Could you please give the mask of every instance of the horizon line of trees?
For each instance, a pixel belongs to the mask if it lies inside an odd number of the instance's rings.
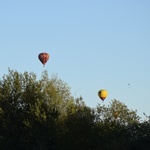
[[[71,95],[70,88],[66,83],[55,75],[53,75],[50,79],[46,70],[42,74],[41,79],[37,80],[36,74],[32,72],[30,73],[26,72],[22,73],[9,69],[8,70],[8,74],[3,76],[0,80],[0,149],[3,150],[59,150],[128,150],[150,150],[150,116],[145,115],[146,119],[142,121],[138,115],[136,110],[131,110],[123,103],[115,99],[110,102],[108,106],[98,104],[95,108],[91,108],[85,104],[82,97],[75,98]]]

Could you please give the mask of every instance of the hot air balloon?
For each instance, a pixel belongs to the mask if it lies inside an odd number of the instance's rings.
[[[44,67],[46,63],[49,59],[49,54],[45,52],[41,53],[38,55],[38,57],[39,59],[43,65]]]
[[[104,101],[108,94],[107,90],[101,89],[103,90],[99,90],[98,93],[99,98],[103,101]]]
[[[118,110],[117,112],[116,110],[113,114],[114,118],[117,119],[119,114]]]

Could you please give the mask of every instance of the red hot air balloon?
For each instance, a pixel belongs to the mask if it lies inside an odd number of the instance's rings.
[[[49,59],[49,54],[44,52],[42,54],[41,52],[38,56],[39,59],[43,65],[44,67],[46,63]]]

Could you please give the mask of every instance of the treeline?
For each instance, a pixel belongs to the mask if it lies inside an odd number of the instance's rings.
[[[36,74],[27,72],[21,73],[9,69],[8,74],[3,76],[0,81],[0,149],[3,150],[150,150],[150,116],[145,116],[145,121],[141,121],[139,116],[137,114],[136,110],[130,110],[126,105],[121,102],[113,99],[108,106],[98,104],[95,108],[91,108],[86,105],[81,97],[74,99],[70,92],[70,89],[66,83],[55,75],[50,78],[49,79],[47,71],[43,72],[40,80],[37,80]]]

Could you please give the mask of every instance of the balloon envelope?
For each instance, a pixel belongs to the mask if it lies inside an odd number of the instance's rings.
[[[104,101],[104,100],[107,96],[108,94],[107,90],[99,90],[98,93],[99,98]]]
[[[116,119],[118,117],[119,113],[120,112],[116,111],[113,113],[114,118]]]
[[[49,59],[49,54],[45,52],[41,53],[38,55],[38,57],[39,59],[44,66],[46,63]]]

